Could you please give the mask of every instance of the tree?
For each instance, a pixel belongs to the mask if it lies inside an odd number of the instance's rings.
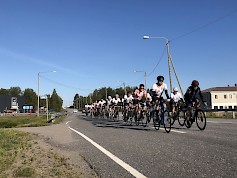
[[[50,99],[49,106],[49,108],[53,110],[54,111],[59,112],[63,109],[62,108],[63,101],[61,97],[59,97],[55,89],[54,89]]]
[[[76,94],[74,97],[73,104],[74,108],[79,108],[79,94]]]
[[[5,95],[9,96],[9,90],[7,89],[1,88],[0,90],[0,94],[3,95]]]
[[[33,90],[33,89],[28,88],[26,89],[25,90],[23,93],[24,98],[25,96],[26,103],[24,104],[31,106],[37,106],[37,95]]]
[[[9,96],[15,97],[23,95],[22,94],[22,92],[20,87],[11,87],[9,90]]]

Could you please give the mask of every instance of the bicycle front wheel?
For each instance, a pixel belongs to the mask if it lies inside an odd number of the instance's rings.
[[[185,122],[185,116],[184,118],[185,114],[184,116],[184,111],[181,111],[179,112],[177,118],[178,116],[178,122],[180,126],[184,126]]]
[[[172,123],[172,118],[171,117],[167,111],[164,111],[164,127],[166,132],[169,133],[171,130],[171,123],[172,125],[171,121]]]
[[[159,115],[155,115],[153,119],[154,128],[157,130],[159,130],[160,126],[161,119]]]
[[[200,130],[204,130],[206,126],[206,117],[204,111],[200,109],[197,110],[196,118],[196,122],[197,126]]]
[[[184,123],[187,128],[191,128],[191,127],[193,123],[192,118],[191,114],[192,115],[190,110],[186,110],[184,114],[184,119],[185,117]]]

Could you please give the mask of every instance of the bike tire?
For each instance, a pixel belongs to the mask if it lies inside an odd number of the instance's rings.
[[[200,130],[204,130],[206,127],[206,117],[204,111],[202,109],[198,109],[196,112],[195,118],[197,126]]]
[[[179,112],[177,118],[178,116],[178,122],[180,126],[184,126],[185,122],[185,118],[184,111],[180,111],[182,112]]]
[[[145,124],[143,125],[145,128],[150,121],[150,116],[149,112],[145,114]]]
[[[159,130],[160,126],[161,122],[160,124],[161,120],[161,119],[159,115],[156,115],[155,117],[154,115],[153,122],[155,130]]]
[[[167,111],[164,111],[164,127],[166,132],[169,133],[171,130],[171,126],[172,118]]]
[[[191,111],[190,110],[186,110],[184,114],[185,120],[184,119],[184,124],[187,128],[191,128],[191,127],[193,123],[191,117]]]

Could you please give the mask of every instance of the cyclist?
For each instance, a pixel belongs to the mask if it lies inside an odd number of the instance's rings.
[[[155,110],[156,114],[158,114],[159,106],[160,105],[162,110],[163,110],[165,106],[163,102],[163,98],[162,95],[164,91],[166,96],[166,97],[169,101],[170,98],[169,97],[167,85],[164,82],[164,76],[157,76],[157,83],[153,84],[152,89],[152,100],[155,105]],[[164,120],[164,115],[162,115],[161,124],[163,124]],[[153,116],[154,116],[154,111],[150,114]]]
[[[147,92],[144,87],[144,84],[140,84],[139,86],[139,90],[137,87],[134,92],[135,97],[133,97],[137,100],[139,101],[137,102],[142,101],[140,102],[145,102],[145,98],[147,97]]]
[[[116,93],[115,98],[114,97],[112,102],[113,104],[112,108],[113,106],[115,111],[116,115],[115,113],[115,117],[116,119],[119,113],[119,111],[122,105],[121,99],[119,98],[119,94],[117,94]]]
[[[176,106],[177,106],[179,101],[182,100],[183,100],[181,93],[178,92],[178,88],[176,86],[174,89],[173,87],[173,92],[171,94],[170,100],[171,99],[170,105],[172,110],[171,109],[173,115],[175,112]]]
[[[193,105],[194,103],[199,104],[200,104],[198,98],[197,99],[197,94],[199,94],[201,100],[204,104],[205,106],[206,104],[203,99],[203,94],[202,96],[201,90],[199,86],[199,82],[197,80],[193,80],[191,84],[192,85],[188,87],[186,92],[184,96],[185,102],[187,107],[189,107]]]

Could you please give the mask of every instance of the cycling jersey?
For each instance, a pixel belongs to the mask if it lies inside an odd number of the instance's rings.
[[[200,97],[202,101],[202,103],[203,101],[204,103],[203,98],[200,87],[199,87],[195,90],[193,86],[192,86],[188,87],[188,88],[184,96],[185,100],[186,103],[195,102],[197,98],[196,97],[196,96],[198,93]]]
[[[117,105],[120,101],[121,102],[120,98],[115,99],[117,98],[113,98],[113,103]]]
[[[171,99],[175,102],[177,103],[182,97],[182,95],[178,92],[176,93],[171,93]]]
[[[152,89],[153,93],[154,91],[158,98],[160,98],[161,97],[164,91],[165,91],[166,97],[169,98],[168,93],[168,89],[166,84],[164,83],[163,83],[160,85],[159,86],[156,82],[154,85],[153,83]]]

